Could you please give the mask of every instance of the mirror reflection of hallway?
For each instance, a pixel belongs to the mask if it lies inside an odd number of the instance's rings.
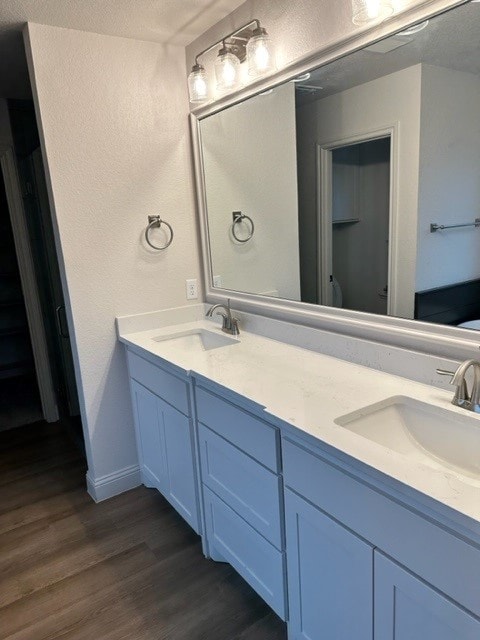
[[[321,303],[354,310],[386,315],[388,310],[390,193],[390,138],[383,138],[332,149],[332,167],[331,178],[332,208],[331,233],[327,240],[331,245],[331,271],[324,274],[330,289],[330,299]]]

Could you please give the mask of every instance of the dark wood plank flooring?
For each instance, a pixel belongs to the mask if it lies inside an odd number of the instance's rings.
[[[139,488],[99,504],[94,503],[85,491],[85,464],[61,426],[39,423],[0,433],[0,640],[9,640],[286,640],[285,626],[230,566],[206,560],[203,556],[199,538],[156,491]]]

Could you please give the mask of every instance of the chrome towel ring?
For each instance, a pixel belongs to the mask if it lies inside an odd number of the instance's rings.
[[[170,224],[162,219],[159,215],[154,215],[156,216],[148,215],[148,221],[149,223],[145,231],[145,240],[149,246],[156,250],[163,250],[169,247],[173,241],[174,233],[172,228]],[[161,246],[157,246],[152,243],[149,238],[149,234],[152,228],[160,228],[163,223],[168,229],[170,236],[168,240],[165,245]]]
[[[249,241],[253,237],[255,229],[253,220],[248,216],[244,214],[240,211],[234,211],[233,214],[233,223],[231,227],[231,231],[233,236],[237,242],[241,243],[245,243]],[[246,219],[250,225],[250,231],[249,235],[245,238],[239,238],[236,233],[236,225],[241,223]]]

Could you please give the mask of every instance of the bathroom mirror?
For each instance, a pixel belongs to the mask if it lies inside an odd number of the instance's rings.
[[[480,11],[480,3],[466,3],[412,29],[405,30],[238,103],[198,119],[199,147],[204,195],[210,285],[213,291],[226,290],[342,309],[454,325],[480,319]]]

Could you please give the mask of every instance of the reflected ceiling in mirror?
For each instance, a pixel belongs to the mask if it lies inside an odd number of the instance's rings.
[[[213,287],[359,311],[455,325],[480,319],[480,47],[480,4],[468,3],[434,18],[415,33],[399,33],[263,93],[202,119],[199,124]]]

